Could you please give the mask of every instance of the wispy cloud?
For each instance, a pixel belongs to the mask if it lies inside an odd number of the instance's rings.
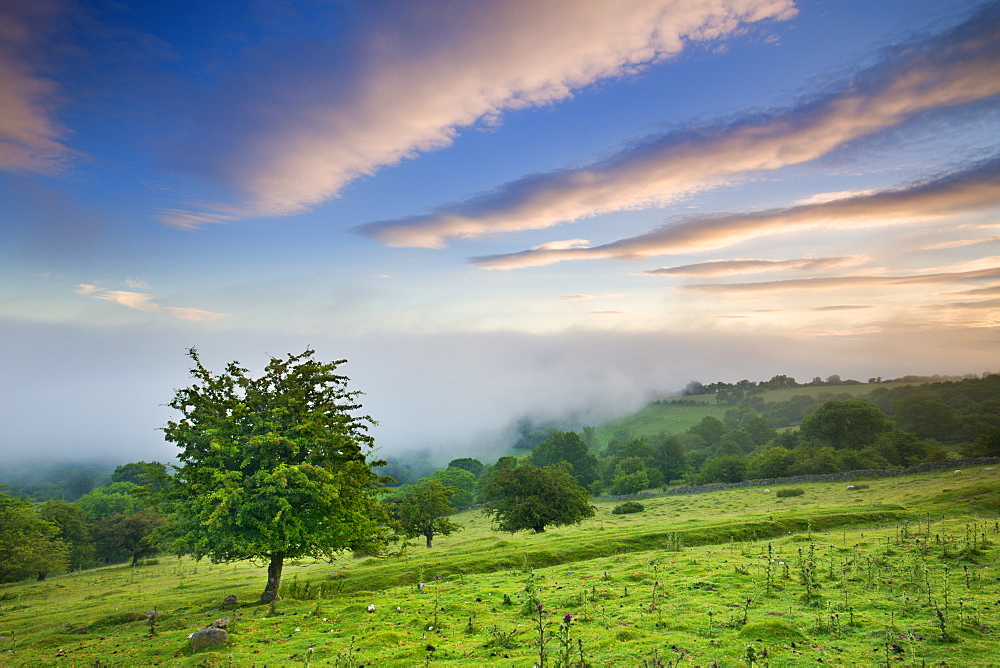
[[[1000,280],[1000,267],[993,268],[961,272],[944,272],[895,276],[869,275],[792,279],[762,282],[697,284],[683,286],[679,289],[690,291],[722,293],[738,293],[785,290],[815,290],[849,288],[863,288],[881,286],[904,286],[946,284]]]
[[[193,308],[164,306],[156,302],[157,296],[148,293],[120,290],[107,290],[91,284],[79,284],[73,291],[78,294],[115,303],[134,310],[151,313],[164,313],[178,319],[194,322],[205,323],[212,322],[220,318],[226,317],[226,314]]]
[[[615,298],[621,296],[616,294],[606,295],[575,294],[574,294],[572,295],[566,295],[558,296],[557,299],[567,301],[585,301]]]
[[[751,23],[794,16],[793,0],[575,0],[571,6],[556,0],[455,3],[437,0],[356,3],[351,33],[298,46],[298,53],[271,54],[249,65],[230,86],[230,99],[215,99],[180,159],[190,168],[227,181],[248,195],[248,214],[289,214],[334,197],[348,182],[423,152],[451,145],[459,129],[477,124],[495,124],[506,111],[554,103],[595,82],[632,73],[682,52],[687,42],[723,39]],[[204,213],[175,209],[163,215],[175,224],[188,226],[229,219],[231,211]]]
[[[447,239],[543,228],[603,213],[661,205],[706,188],[716,187],[749,174],[812,161],[847,143],[889,129],[930,110],[951,109],[1000,94],[1000,77],[996,77],[996,65],[1000,60],[1000,5],[992,5],[964,24],[924,42],[904,45],[880,63],[841,85],[839,89],[785,111],[747,115],[729,123],[653,137],[626,148],[611,157],[585,167],[529,175],[483,195],[422,215],[364,224],[356,231],[392,246],[440,247]]]
[[[55,113],[59,92],[57,84],[42,72],[41,64],[52,30],[65,11],[62,0],[5,0],[0,6],[0,170],[47,173],[58,170],[73,153],[63,142],[67,131],[56,119]]]
[[[125,285],[130,288],[136,289],[140,289],[149,290],[150,286],[148,282],[144,279],[138,278],[128,277],[124,279]]]
[[[635,259],[666,254],[696,252],[722,248],[763,236],[821,227],[843,229],[884,226],[939,219],[952,214],[989,209],[1000,204],[1000,156],[968,169],[909,187],[815,204],[750,213],[695,217],[662,227],[649,233],[590,248],[536,249],[509,254],[472,258],[472,264],[489,269],[507,269],[545,265],[571,259]]]
[[[1000,236],[987,237],[971,239],[963,239],[933,244],[923,247],[924,250],[942,250],[967,247],[982,245],[988,245],[1000,243]]]
[[[785,260],[719,260],[674,267],[667,267],[643,272],[644,275],[665,276],[722,276],[794,270],[809,271],[817,271],[855,265],[867,260],[867,258],[847,257],[837,258],[808,258]]]

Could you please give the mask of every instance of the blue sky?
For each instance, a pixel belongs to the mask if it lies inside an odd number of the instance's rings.
[[[267,357],[313,347],[323,359],[340,359],[375,419],[382,455],[426,448],[446,454],[487,452],[519,416],[567,417],[589,424],[696,380],[882,376],[998,372],[1000,293],[1000,3],[944,1],[624,0],[142,2],[2,0],[0,10],[0,309],[4,457],[130,460],[171,457],[160,435],[172,390],[187,383],[185,349],[196,346],[211,369],[236,359],[258,370]]]

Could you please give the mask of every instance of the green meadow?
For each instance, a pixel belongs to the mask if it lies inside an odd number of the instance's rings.
[[[1000,559],[1000,474],[990,466],[951,472],[854,481],[783,485],[641,499],[643,512],[617,515],[611,512],[620,501],[596,499],[597,516],[577,526],[511,535],[494,533],[477,509],[452,516],[465,530],[436,540],[434,549],[410,544],[389,557],[344,557],[335,562],[301,561],[286,565],[280,602],[257,605],[266,569],[250,563],[218,564],[164,556],[135,567],[115,566],[0,587],[0,666],[123,666],[146,665],[213,666],[336,665],[674,666],[993,665],[1000,656]],[[187,635],[223,617],[229,617],[229,644],[191,652]],[[239,598],[235,609],[217,609],[229,593]]]

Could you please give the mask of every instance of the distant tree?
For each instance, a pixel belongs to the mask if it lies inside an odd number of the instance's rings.
[[[803,419],[800,429],[800,440],[811,441],[838,449],[860,449],[868,445],[873,445],[880,435],[893,429],[892,423],[883,413],[873,406],[861,400],[852,399],[845,401],[829,401]]]
[[[909,395],[895,402],[892,407],[893,418],[899,428],[913,433],[922,438],[928,438],[948,442],[956,440],[959,423],[956,411],[938,397],[923,393]]]
[[[994,429],[989,432],[982,434],[976,438],[973,444],[967,447],[963,450],[963,454],[968,457],[995,457],[1000,456],[1000,429]]]
[[[435,471],[425,479],[436,480],[446,487],[452,489],[451,503],[455,508],[467,507],[475,504],[477,500],[478,481],[477,477],[466,469],[450,467],[446,469]]]
[[[83,510],[88,521],[92,523],[105,518],[120,515],[134,514],[142,510],[144,503],[134,492],[140,488],[131,482],[113,482],[104,486],[93,489],[75,502],[77,506]]]
[[[76,504],[67,502],[61,499],[51,499],[42,504],[39,509],[39,517],[57,526],[59,530],[58,538],[64,542],[68,548],[69,561],[68,566],[70,570],[77,570],[93,566],[95,555],[92,537],[86,519],[84,511]]]
[[[482,475],[485,467],[481,461],[477,459],[464,457],[451,460],[448,465],[449,468],[452,467],[463,469],[470,472],[476,476]]]
[[[516,425],[516,439],[512,446],[515,449],[530,450],[534,449],[537,445],[549,438],[557,430],[554,426],[546,424],[537,424],[530,418],[526,417],[519,420]]]
[[[529,529],[537,533],[543,533],[546,527],[576,524],[587,518],[595,516],[596,508],[590,504],[590,493],[580,485],[565,465],[550,465],[542,469],[528,463],[512,468],[501,468],[487,478],[483,491],[485,507],[483,512],[490,517],[496,530],[511,533]]]
[[[723,456],[721,457],[714,457],[706,460],[699,471],[698,483],[703,484],[719,482],[726,483],[745,481],[748,463],[747,458],[740,456]]]
[[[875,444],[875,451],[890,464],[896,466],[910,466],[923,462],[931,448],[914,434],[897,430],[892,430],[879,435]]]
[[[638,493],[651,485],[645,461],[638,457],[627,457],[618,460],[612,477],[611,494],[616,495],[625,495]]]
[[[83,496],[95,488],[96,483],[94,474],[90,471],[83,469],[79,469],[71,472],[66,480],[64,484],[64,493],[67,500],[72,501],[76,500]]]
[[[161,480],[166,472],[166,466],[159,462],[150,462],[140,461],[117,466],[111,476],[111,482],[127,482],[139,486],[143,486],[149,484],[156,480]]]
[[[767,443],[776,437],[777,432],[769,426],[766,420],[760,416],[754,416],[749,419],[746,424],[742,427],[742,431],[746,434],[753,444],[758,447]]]
[[[38,580],[44,580],[48,573],[65,570],[68,565],[68,548],[58,537],[60,529],[54,524],[39,517],[30,503],[9,496],[4,490],[0,490],[0,583],[15,582],[35,575]]]
[[[754,453],[747,463],[747,473],[750,478],[763,479],[787,477],[796,460],[796,451],[780,446],[774,446]]]
[[[573,474],[582,485],[587,486],[598,478],[598,460],[576,432],[556,432],[549,438],[537,446],[528,457],[529,462],[539,468],[562,462],[569,463]]]
[[[371,417],[356,417],[358,392],[347,390],[348,378],[335,372],[343,360],[327,364],[314,359],[312,350],[282,358],[271,358],[260,377],[254,378],[235,361],[217,375],[203,366],[195,349],[191,349],[193,385],[177,391],[168,406],[182,413],[179,420],[166,423],[165,438],[180,447],[174,472],[164,479],[162,490],[153,496],[167,509],[180,546],[198,557],[209,556],[215,563],[254,559],[268,562],[268,576],[261,603],[278,599],[284,560],[306,557],[331,558],[340,551],[362,548],[368,551],[383,548],[387,541],[388,510],[379,502],[379,488],[387,481],[371,469],[384,463],[366,459],[374,440],[367,432]]]
[[[126,559],[131,559],[131,566],[136,566],[140,558],[156,554],[159,548],[155,533],[156,529],[163,525],[165,520],[161,515],[148,511],[127,515],[119,515],[103,519],[96,524],[93,529],[97,554],[100,559],[108,563],[117,563]]]
[[[462,529],[461,525],[452,522],[447,516],[455,512],[455,508],[448,499],[457,490],[447,487],[438,480],[432,479],[424,479],[408,489],[394,509],[397,518],[406,536],[412,538],[418,536],[425,536],[427,549],[432,547],[432,540],[435,535],[448,535]]]
[[[717,444],[730,429],[720,420],[713,416],[706,416],[698,423],[688,429],[688,433],[696,435],[702,438],[707,446],[711,446]]]
[[[652,438],[650,444],[654,465],[658,467],[663,477],[664,482],[668,483],[674,479],[680,478],[685,472],[687,465],[684,450],[679,438],[672,434],[661,434]]]
[[[710,391],[706,388],[704,384],[698,381],[690,381],[683,392],[683,396],[696,396],[710,393]]]

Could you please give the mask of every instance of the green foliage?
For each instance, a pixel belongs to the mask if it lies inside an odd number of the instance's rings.
[[[147,511],[128,515],[119,515],[103,519],[95,524],[93,530],[97,557],[107,563],[117,563],[131,558],[131,565],[135,566],[140,558],[157,554],[159,545],[154,532],[166,522],[161,515]]]
[[[435,535],[448,535],[461,529],[460,525],[449,520],[447,517],[456,511],[449,499],[457,490],[447,487],[438,480],[432,478],[421,481],[409,488],[393,510],[406,536],[412,538],[418,536],[425,536],[427,549],[432,547],[432,540]]]
[[[92,523],[112,516],[133,514],[142,511],[144,503],[135,493],[139,486],[129,482],[113,482],[104,486],[96,488],[83,496],[74,503],[83,510],[88,521]]]
[[[829,401],[804,419],[800,429],[800,438],[839,450],[844,449],[859,450],[866,446],[873,445],[881,434],[891,431],[893,426],[889,419],[877,408],[861,400],[853,399],[845,401]]]
[[[95,559],[95,552],[90,531],[83,511],[77,504],[69,503],[60,499],[45,501],[39,508],[39,518],[52,523],[59,528],[58,538],[67,545],[69,552],[69,570],[76,570],[93,566]]]
[[[455,467],[448,467],[447,469],[435,471],[428,478],[437,481],[444,486],[453,490],[453,494],[450,500],[451,505],[456,508],[470,506],[476,503],[478,480],[476,476],[466,469]]]
[[[800,496],[804,494],[805,490],[801,488],[783,488],[777,490],[776,497],[781,498],[786,498]]]
[[[309,556],[331,558],[339,551],[386,542],[387,511],[378,501],[378,489],[383,480],[372,471],[373,462],[366,460],[374,439],[366,432],[372,418],[356,416],[358,392],[347,391],[348,378],[335,373],[340,362],[324,363],[313,359],[314,351],[269,360],[261,377],[254,378],[234,361],[220,375],[204,368],[195,350],[191,349],[193,385],[177,391],[169,406],[183,414],[178,421],[170,421],[164,429],[166,439],[180,447],[176,471],[162,481],[162,491],[153,495],[169,510],[179,545],[193,554],[224,562],[246,559],[269,559],[269,576],[263,599],[267,602],[277,596],[283,560]]]
[[[627,501],[614,507],[611,512],[616,515],[637,513],[645,510],[645,507],[640,503],[636,501]]]
[[[946,442],[957,440],[959,423],[956,415],[956,411],[941,399],[933,395],[924,393],[908,394],[892,404],[892,413],[894,420],[900,429],[913,433],[922,438],[928,438]]]
[[[575,524],[596,514],[595,508],[591,505],[589,492],[579,484],[572,474],[565,466],[551,465],[541,469],[528,463],[514,468],[503,468],[490,475],[483,487],[484,513],[492,519],[496,530],[512,533],[529,529],[541,534],[547,526],[562,526]]]
[[[963,454],[970,457],[993,457],[1000,456],[1000,429],[994,429],[977,437],[973,444],[964,450]]]
[[[468,471],[477,477],[483,474],[485,468],[483,464],[479,459],[464,457],[454,459],[449,462],[448,467],[453,467],[463,469]]]
[[[553,464],[564,462],[570,464],[572,472],[581,485],[587,486],[597,479],[597,460],[595,456],[577,433],[573,432],[557,432],[533,449],[528,459],[530,463],[540,468]]]
[[[29,503],[8,496],[5,491],[0,490],[0,583],[13,582],[35,575],[40,581],[49,573],[65,570],[69,562],[67,546],[58,538],[59,526],[40,518]]]
[[[118,466],[111,475],[111,482],[127,482],[139,486],[143,486],[149,484],[154,484],[154,481],[161,480],[166,472],[166,466],[159,462],[151,462],[139,461]]]

